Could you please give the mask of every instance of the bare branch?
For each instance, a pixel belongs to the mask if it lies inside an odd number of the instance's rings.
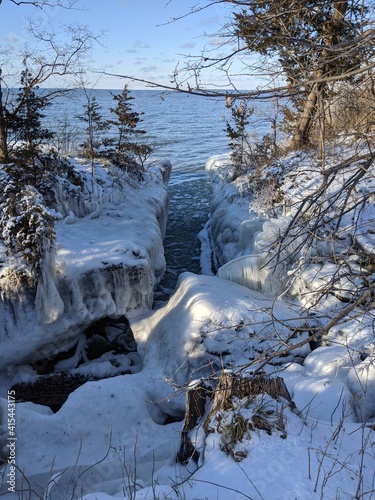
[[[63,8],[70,9],[74,7],[78,0],[8,0],[12,3],[18,6],[25,5],[31,5],[41,9],[45,7],[59,7]],[[0,0],[0,5],[2,4],[2,0]]]

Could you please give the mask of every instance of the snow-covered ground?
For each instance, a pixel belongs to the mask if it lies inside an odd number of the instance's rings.
[[[174,294],[162,308],[133,315],[130,320],[143,368],[137,373],[87,383],[75,390],[57,413],[30,403],[18,403],[16,410],[16,458],[25,480],[18,475],[18,487],[35,493],[23,498],[106,500],[117,498],[140,499],[240,499],[371,498],[375,496],[375,405],[374,320],[372,307],[352,306],[362,285],[350,276],[351,287],[337,286],[332,294],[317,293],[316,288],[333,274],[344,280],[339,254],[324,253],[328,247],[319,241],[309,245],[311,259],[303,259],[308,249],[291,244],[282,247],[286,257],[282,267],[271,273],[269,244],[293,215],[296,201],[319,184],[321,170],[313,167],[313,159],[291,155],[283,163],[264,171],[263,175],[277,184],[280,195],[277,200],[270,200],[268,181],[256,195],[245,177],[232,181],[228,157],[215,157],[206,164],[215,186],[210,232],[201,236],[201,240],[213,246],[220,277],[184,273],[180,277]],[[200,454],[197,463],[191,458],[187,464],[176,464],[185,408],[185,389],[196,379],[215,385],[222,369],[239,370],[249,375],[256,370],[284,379],[295,407],[285,399],[263,394],[252,398],[234,399],[231,411],[222,411],[213,417],[207,435],[201,425],[189,433]],[[91,253],[96,265],[112,254],[93,232],[80,245],[78,233],[69,231],[65,230],[75,252],[68,259],[73,275],[76,268],[88,266]],[[364,267],[363,248],[366,256],[373,252],[372,234],[366,236],[374,221],[370,196],[359,212],[361,230],[353,235],[361,241],[361,254],[351,253],[349,261]],[[343,213],[340,226],[342,243],[353,237],[351,213]],[[372,175],[371,170],[355,189],[371,189]],[[344,180],[339,178],[331,186],[330,200]],[[134,248],[135,241],[116,243],[115,248]],[[324,335],[323,342],[310,342],[310,335],[318,333]],[[4,499],[13,499],[4,476]],[[256,417],[267,423],[264,427],[249,424]],[[146,216],[141,210],[134,227]],[[3,435],[7,436],[6,419],[3,415]],[[2,398],[2,412],[6,416],[6,400]],[[372,273],[368,270],[365,278],[372,283]],[[206,245],[204,255],[211,259]],[[86,241],[92,241],[90,253]],[[288,259],[288,251],[296,253]]]

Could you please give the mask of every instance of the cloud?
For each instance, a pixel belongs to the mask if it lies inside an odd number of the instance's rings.
[[[139,57],[133,61],[133,64],[136,65],[140,65],[145,63],[146,60],[147,62],[147,58],[141,58]]]
[[[142,72],[147,73],[152,73],[158,70],[159,68],[157,66],[153,65],[148,65],[150,66],[145,66],[141,68],[140,68]]]
[[[20,38],[18,36],[14,35],[8,35],[2,39],[8,44],[17,44],[20,40]]]
[[[150,45],[146,43],[142,42],[144,41],[138,39],[134,41],[133,46],[134,49],[143,49],[150,48]]]
[[[187,49],[191,49],[195,47],[196,47],[196,43],[194,42],[187,42],[182,44],[181,43],[180,48]]]
[[[216,47],[222,47],[228,44],[228,40],[223,36],[216,36],[210,40],[209,45]]]
[[[212,16],[201,20],[198,24],[200,26],[216,26],[220,25],[220,21],[223,21],[217,16]]]

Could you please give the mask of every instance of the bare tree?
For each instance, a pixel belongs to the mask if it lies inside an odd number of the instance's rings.
[[[22,95],[15,96],[11,89],[14,77],[12,73],[15,70],[9,70],[5,75],[4,66],[0,74],[0,162],[7,163],[10,155],[8,138],[10,121],[15,119],[23,107],[29,93],[53,77],[64,77],[76,75],[82,71],[82,58],[90,49],[96,38],[87,28],[76,25],[70,25],[65,28],[66,36],[66,41],[61,42],[55,33],[39,26],[35,23],[30,25],[30,44],[24,47],[18,57],[19,62],[27,63],[31,76],[27,85],[23,86]],[[51,91],[50,98],[54,95],[55,91]],[[8,78],[10,83],[6,83]]]
[[[18,6],[23,5],[30,5],[34,6],[38,8],[49,7],[53,7],[72,8],[77,2],[77,0],[7,0],[10,2]],[[2,4],[3,0],[0,0],[0,5]]]

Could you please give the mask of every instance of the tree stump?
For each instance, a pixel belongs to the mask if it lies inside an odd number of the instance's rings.
[[[268,377],[264,376],[252,377],[244,377],[228,370],[222,372],[219,382],[213,394],[211,407],[207,416],[203,422],[203,430],[206,435],[213,431],[210,428],[210,422],[219,411],[230,410],[233,406],[233,398],[242,399],[246,397],[255,396],[263,393],[267,393],[273,398],[278,400],[280,396],[288,402],[290,407],[294,408],[294,404],[291,398],[283,379],[278,377]],[[198,462],[199,454],[190,437],[192,431],[205,416],[208,397],[208,390],[202,381],[199,382],[189,387],[186,396],[186,401],[185,420],[181,436],[180,448],[176,458],[177,462],[186,463],[192,458]]]
[[[266,393],[275,399],[281,397],[288,401],[290,406],[295,407],[283,379],[279,377],[272,378],[263,376],[251,377],[244,377],[230,371],[223,371],[215,391],[213,400],[210,411],[203,425],[204,430],[207,435],[210,431],[209,426],[212,417],[220,411],[232,409],[232,400],[234,396],[240,399],[261,394]]]

